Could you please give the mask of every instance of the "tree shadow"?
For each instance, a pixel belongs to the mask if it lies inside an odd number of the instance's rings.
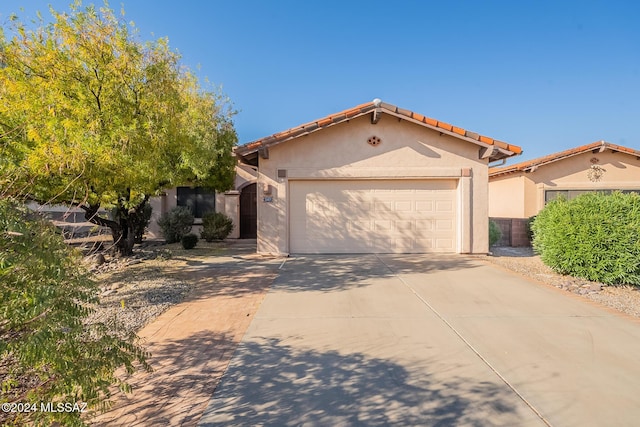
[[[505,386],[485,381],[481,382],[448,373],[446,381],[438,380],[434,372],[424,369],[414,372],[394,362],[357,353],[345,354],[334,351],[295,348],[276,339],[261,339],[241,343],[224,377],[200,421],[200,426],[229,425],[272,425],[276,426],[299,425],[421,425],[440,426],[463,425],[517,425],[521,419],[515,408],[513,397]]]
[[[278,276],[274,282],[275,289],[293,292],[314,290],[329,292],[370,285],[374,279],[390,278],[400,274],[421,274],[449,270],[459,270],[479,267],[473,258],[457,255],[387,254],[356,254],[354,255],[308,255],[292,257],[278,271]]]
[[[209,331],[204,331],[182,339],[151,344],[149,350],[153,353],[149,361],[155,371],[151,373],[138,372],[127,380],[132,387],[132,392],[127,394],[117,391],[113,398],[114,406],[107,412],[91,419],[91,426],[166,426],[171,425],[192,426],[196,425],[238,344],[239,336]]]

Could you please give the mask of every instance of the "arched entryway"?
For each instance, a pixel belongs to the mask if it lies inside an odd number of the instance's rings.
[[[241,189],[240,196],[240,238],[257,238],[257,188],[256,183],[252,183]]]

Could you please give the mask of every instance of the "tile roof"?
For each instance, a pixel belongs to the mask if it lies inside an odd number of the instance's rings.
[[[429,117],[377,100],[372,101],[325,117],[236,147],[235,152],[242,156],[256,152],[260,149],[299,137],[316,131],[375,111],[392,115],[467,141],[483,147],[494,146],[496,149],[490,158],[491,161],[497,160],[522,153],[522,149],[518,146],[499,141]]]
[[[532,170],[537,167],[590,151],[608,149],[633,155],[640,158],[640,151],[626,147],[609,143],[605,141],[601,140],[592,143],[542,157],[519,163],[510,166],[490,168],[489,173],[490,177],[523,171],[527,172]]]

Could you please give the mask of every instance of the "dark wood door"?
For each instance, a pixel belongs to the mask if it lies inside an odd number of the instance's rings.
[[[240,238],[257,238],[257,187],[255,183],[242,188],[240,196]]]

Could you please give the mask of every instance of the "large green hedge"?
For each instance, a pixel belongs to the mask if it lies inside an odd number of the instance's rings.
[[[631,284],[640,285],[640,196],[636,194],[623,194],[618,192],[608,195],[595,193],[582,195],[570,201],[560,199],[553,201],[540,212],[532,224],[534,249],[539,253],[543,262],[557,272],[607,284]]]

